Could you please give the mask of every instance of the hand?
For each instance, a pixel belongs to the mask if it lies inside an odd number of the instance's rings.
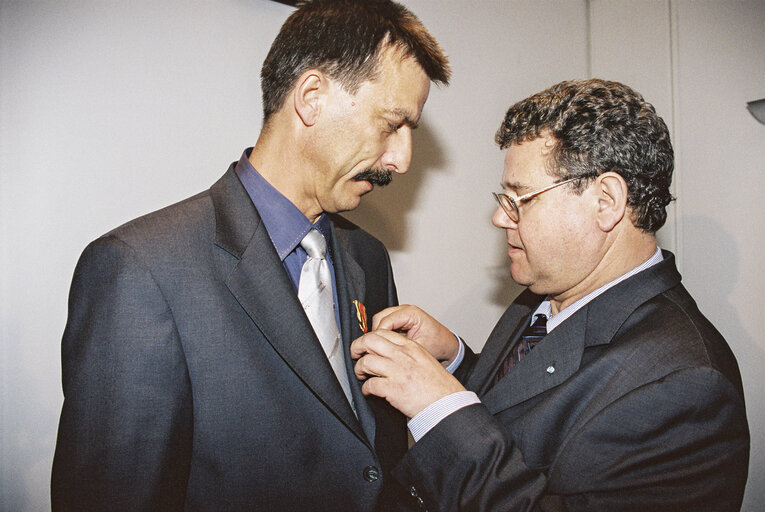
[[[415,341],[425,348],[429,353],[445,366],[449,365],[457,356],[459,348],[459,342],[452,332],[437,321],[431,316],[418,307],[411,305],[403,305],[384,309],[372,317],[372,330],[380,329],[401,332],[405,333],[407,338]]]
[[[397,333],[384,330],[379,330],[365,334],[351,344],[351,358],[358,359],[354,371],[359,380],[367,379],[362,386],[362,392],[366,395],[374,395],[384,398],[394,407],[410,418],[414,416],[431,404],[448,395],[465,389],[428,351],[419,344]]]

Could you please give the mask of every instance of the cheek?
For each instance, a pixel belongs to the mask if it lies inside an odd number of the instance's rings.
[[[591,270],[591,263],[599,259],[598,255],[602,245],[602,233],[586,222],[577,222],[562,226],[557,257],[560,266],[573,279],[580,279]]]
[[[568,221],[556,216],[550,216],[541,221],[525,223],[521,222],[518,233],[529,265],[541,271],[548,269],[565,269],[577,264],[579,254],[583,247],[583,241],[587,239],[586,231],[580,223]]]
[[[532,223],[531,219],[523,219],[518,226],[518,236],[529,259],[533,259],[538,255],[548,254],[554,246],[554,242],[559,239],[559,232],[554,227],[544,222],[538,222],[535,218]],[[528,223],[523,221],[529,220]]]
[[[345,149],[346,173],[353,173],[370,168],[379,167],[379,162],[385,150],[385,145],[380,141],[379,134],[366,134],[359,132],[353,135]]]

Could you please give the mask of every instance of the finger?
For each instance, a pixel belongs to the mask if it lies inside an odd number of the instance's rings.
[[[380,322],[385,318],[399,310],[405,306],[395,306],[387,308],[380,311],[372,317],[372,322],[371,326],[372,330],[376,330]]]
[[[366,396],[373,395],[384,399],[390,403],[394,399],[395,395],[394,387],[389,379],[382,377],[373,377],[366,380],[361,387],[362,393]]]
[[[362,380],[374,377],[387,378],[396,369],[387,358],[374,354],[367,354],[359,359],[354,366],[354,373],[359,380]]]
[[[350,349],[351,359],[357,359],[366,354],[372,353],[373,354],[379,353],[379,351],[385,349],[384,345],[392,343],[388,339],[381,335],[381,332],[376,331],[365,334],[355,340],[351,344]]]
[[[407,331],[413,326],[416,319],[414,312],[419,308],[409,305],[400,305],[402,306],[391,307],[381,311],[377,314],[373,316],[372,327],[373,330],[381,329],[392,330],[398,330]]]
[[[403,335],[399,333],[388,330],[376,330],[373,334],[377,335],[379,338],[383,338],[389,342],[398,346],[404,346],[414,342],[410,340]],[[378,345],[384,349],[383,345]]]
[[[369,333],[354,341],[350,348],[352,359],[357,359],[367,354],[373,354],[385,357],[391,359],[397,358],[399,354],[413,346],[417,346],[417,344],[401,335],[390,331],[376,331],[372,333]]]
[[[368,352],[367,351],[365,339],[366,335],[362,335],[362,336],[351,342],[350,349],[350,355],[351,359],[358,359]]]

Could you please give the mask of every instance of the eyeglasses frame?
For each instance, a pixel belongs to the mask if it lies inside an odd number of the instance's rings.
[[[515,199],[504,193],[500,193],[492,192],[492,194],[499,205],[510,219],[512,221],[516,223],[519,222],[520,217],[519,206],[530,199],[543,193],[565,184],[569,183],[573,181],[583,179],[589,177],[585,175],[570,178],[563,181],[557,182],[538,190],[527,193]],[[510,209],[504,204],[503,199],[506,199],[508,203],[513,207]]]

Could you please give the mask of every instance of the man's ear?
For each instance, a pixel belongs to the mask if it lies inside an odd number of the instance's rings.
[[[609,171],[599,175],[596,179],[592,189],[596,195],[597,207],[597,221],[600,229],[606,232],[610,232],[624,217],[627,209],[628,191],[627,185],[623,177],[617,173]]]
[[[320,70],[312,69],[303,73],[298,79],[294,89],[293,98],[295,111],[302,121],[305,126],[313,126],[317,120],[321,110],[321,97],[328,84],[326,76]]]

